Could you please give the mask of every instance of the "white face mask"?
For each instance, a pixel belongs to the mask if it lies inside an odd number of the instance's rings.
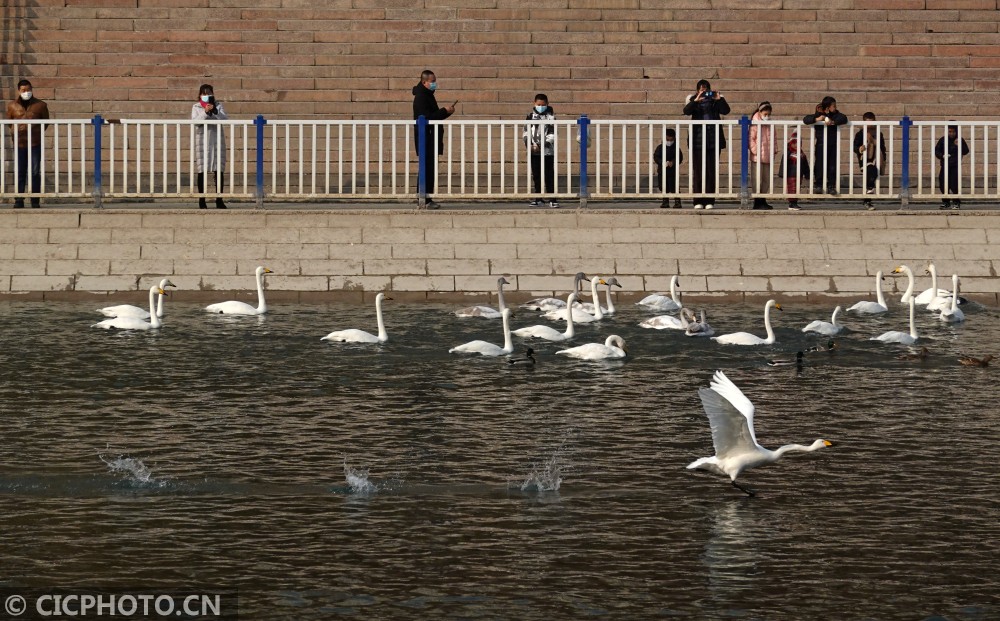
[[[201,95],[200,97],[201,101],[205,103],[209,103],[210,97],[212,96],[208,95]]]
[[[545,112],[548,106],[546,104],[545,106],[541,105],[537,105],[534,107],[536,112],[540,114]]]
[[[770,117],[770,115],[761,115],[761,120],[766,121],[768,121]]]
[[[28,92],[24,92],[20,93],[20,97],[25,101],[30,101],[28,100],[32,99],[33,93],[30,91],[26,91]]]
[[[666,141],[665,144],[668,147],[670,147],[674,145],[674,141]]]

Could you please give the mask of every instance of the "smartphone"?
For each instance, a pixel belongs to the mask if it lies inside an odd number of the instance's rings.
[[[456,105],[460,102],[457,100],[455,100],[454,104],[453,102],[453,107],[458,106]]]

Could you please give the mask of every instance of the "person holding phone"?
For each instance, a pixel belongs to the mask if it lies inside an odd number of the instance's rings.
[[[213,86],[209,84],[202,84],[199,90],[199,96],[192,108],[191,117],[192,121],[201,121],[195,126],[194,156],[197,166],[197,187],[200,194],[205,194],[206,175],[211,174],[212,178],[218,179],[216,186],[217,193],[221,194],[224,184],[224,170],[226,154],[226,147],[223,126],[210,123],[206,121],[224,120],[228,118],[221,102],[215,99]],[[226,209],[222,196],[217,196],[215,200],[216,209]],[[199,209],[207,209],[206,198],[200,197],[199,202]]]
[[[694,193],[704,195],[694,197],[694,209],[714,209],[719,151],[726,148],[726,140],[721,124],[713,123],[693,123],[690,130],[690,153],[693,172],[692,181]],[[687,97],[683,113],[696,121],[717,121],[730,112],[730,106],[718,91],[713,90],[708,80],[698,80],[695,93]]]
[[[814,114],[806,115],[802,121],[807,125],[814,125],[815,149],[813,167],[813,179],[814,193],[823,194],[823,185],[825,180],[827,193],[832,196],[837,196],[839,187],[839,178],[837,173],[839,148],[838,135],[838,126],[846,124],[849,119],[837,109],[837,103],[835,98],[827,95],[816,107]]]
[[[452,115],[458,102],[450,106],[444,107],[439,107],[436,101],[435,94],[437,87],[436,76],[433,71],[425,70],[420,75],[420,83],[413,87],[413,117],[416,121],[421,115],[429,121],[444,120]],[[433,201],[431,196],[435,189],[436,173],[436,162],[438,155],[443,154],[444,144],[444,133],[439,126],[428,124],[425,131],[426,157],[425,170],[426,174],[425,193],[425,209],[438,209],[439,205]],[[415,134],[414,147],[419,158],[420,126],[414,125]],[[437,143],[435,148],[435,134],[437,134]]]

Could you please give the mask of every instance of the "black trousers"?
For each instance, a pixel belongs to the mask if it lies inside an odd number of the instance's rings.
[[[554,156],[547,156],[531,153],[531,164],[533,189],[536,194],[543,193],[542,184],[543,166],[544,168],[544,193],[556,193]]]
[[[718,162],[718,151],[713,148],[692,151],[693,185],[692,192],[696,194],[705,194],[706,196],[694,198],[694,204],[715,204],[716,177]]]
[[[205,193],[205,176],[208,174],[213,181],[216,177],[216,171],[210,171],[206,173],[198,173],[197,178],[197,188],[199,193]],[[224,171],[219,175],[219,179],[216,190],[219,194],[224,190]]]

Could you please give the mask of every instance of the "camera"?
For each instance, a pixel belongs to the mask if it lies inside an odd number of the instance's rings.
[[[704,92],[704,98],[706,99],[710,99],[714,98],[715,92],[710,90]]]

